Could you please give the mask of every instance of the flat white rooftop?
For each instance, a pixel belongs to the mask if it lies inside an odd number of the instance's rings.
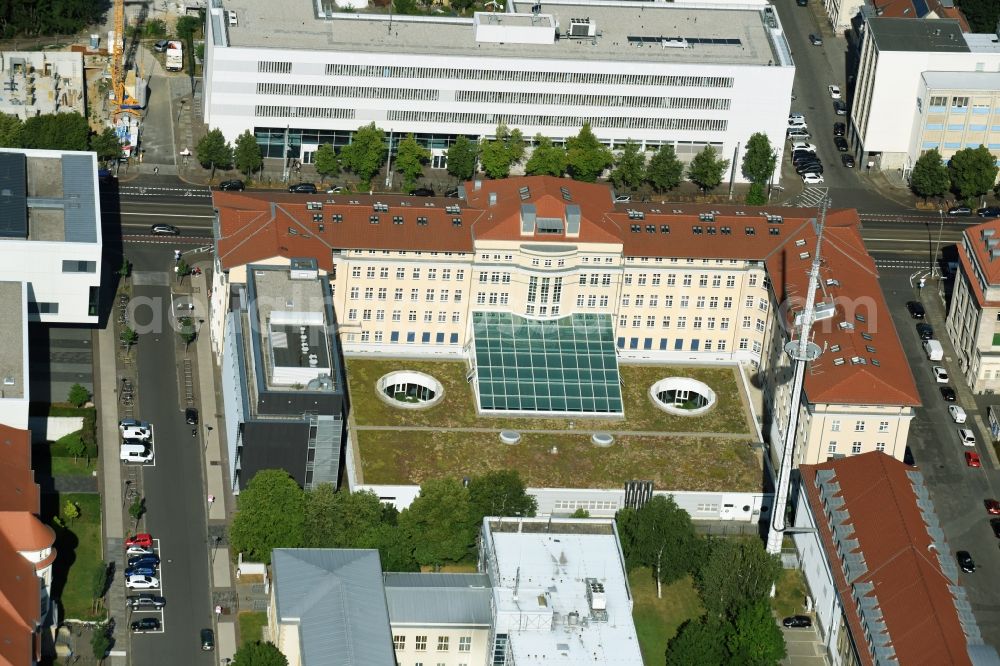
[[[573,666],[581,664],[639,666],[643,664],[632,616],[632,602],[613,520],[531,519],[487,519],[488,567],[493,582],[496,611],[496,634],[507,633],[514,663],[523,666],[529,664],[550,664]]]
[[[390,16],[383,7],[358,10],[336,10],[319,14],[314,0],[289,0],[275,13],[273,0],[223,0],[225,9],[238,13],[238,26],[225,26],[230,46],[249,48],[279,48],[308,50],[485,57],[508,57],[744,65],[764,65],[778,61],[766,26],[763,7],[678,6],[659,2],[542,2],[537,18],[531,16],[533,2],[513,2],[507,9],[515,13],[478,14],[478,22],[501,21],[515,32],[557,24],[559,37],[546,43],[500,42],[477,41],[475,19],[440,16]],[[596,27],[591,38],[568,38],[572,19],[587,19]],[[673,40],[669,45],[661,37]]]

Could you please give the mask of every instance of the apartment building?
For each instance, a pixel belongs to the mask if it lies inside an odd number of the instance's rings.
[[[984,643],[966,593],[960,582],[955,556],[944,539],[921,472],[887,456],[874,452],[855,457],[800,467],[801,483],[794,521],[797,530],[793,535],[815,610],[814,620],[833,666],[858,664],[864,666],[891,663],[978,664],[997,663],[996,649]]]
[[[838,33],[850,28],[860,12],[881,17],[931,20],[936,19],[951,19],[959,21],[964,31],[969,32],[967,21],[953,0],[824,0],[823,6],[831,27]]]
[[[648,151],[671,144],[684,162],[709,145],[728,159],[756,132],[766,132],[774,146],[783,142],[795,68],[776,10],[765,2],[648,3],[595,0],[554,0],[543,5],[519,0],[464,18],[436,15],[406,16],[359,1],[332,7],[304,0],[287,1],[278,14],[267,0],[213,3],[206,14],[205,91],[204,120],[231,140],[244,131],[253,131],[265,156],[311,161],[319,144],[345,146],[356,128],[372,121],[397,141],[410,132],[432,151],[432,168],[446,168],[446,150],[457,136],[492,137],[499,122],[520,130],[529,140],[539,133],[561,143],[587,122],[603,143],[618,148],[631,138]]]
[[[945,161],[960,149],[985,145],[1000,159],[1000,106],[996,91],[1000,85],[1000,52],[997,35],[965,33],[961,21],[946,19],[929,21],[875,16],[867,11],[861,29],[861,47],[857,79],[850,111],[851,128],[849,136],[862,161],[876,169],[901,172],[906,176],[922,153],[936,147]]]
[[[958,264],[954,288],[946,322],[946,329],[958,355],[959,366],[966,382],[974,392],[994,392],[1000,389],[1000,260],[1000,222],[994,220],[965,229],[962,241],[958,246]]]

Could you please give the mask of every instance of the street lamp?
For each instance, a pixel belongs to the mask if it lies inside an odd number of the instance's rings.
[[[931,272],[931,277],[940,277],[940,272],[938,271],[937,260],[940,248],[942,234],[943,232],[943,210],[939,207],[939,230],[932,259]]]
[[[177,122],[179,123],[180,118],[184,108],[185,102],[186,104],[186,99],[181,99],[179,102],[179,108],[177,118]]]

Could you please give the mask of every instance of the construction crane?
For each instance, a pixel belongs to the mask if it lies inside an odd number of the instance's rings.
[[[138,117],[142,111],[139,102],[127,93],[125,89],[124,42],[125,33],[124,0],[114,0],[114,41],[112,48],[111,74],[114,97],[112,116],[117,119],[124,112]]]

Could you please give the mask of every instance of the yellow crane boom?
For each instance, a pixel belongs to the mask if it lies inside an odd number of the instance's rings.
[[[134,98],[127,94],[125,89],[124,54],[123,46],[125,35],[124,0],[114,0],[114,41],[112,48],[111,74],[113,90],[115,96],[113,114],[116,118],[123,113],[128,113],[136,116],[140,115],[140,105]]]

